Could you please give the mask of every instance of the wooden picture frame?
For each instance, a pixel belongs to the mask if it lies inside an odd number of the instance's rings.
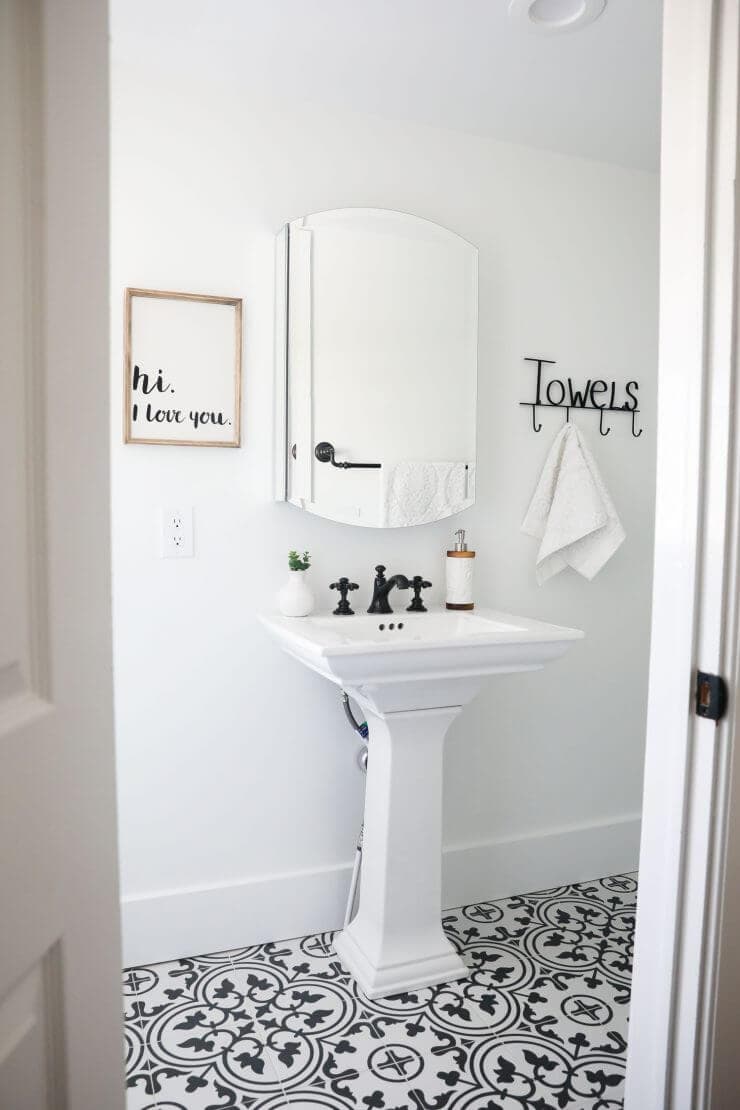
[[[127,287],[124,304],[124,443],[145,445],[237,447],[241,446],[242,299]]]

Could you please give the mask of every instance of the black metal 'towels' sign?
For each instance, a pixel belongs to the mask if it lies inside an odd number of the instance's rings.
[[[577,383],[570,377],[557,376],[551,368],[557,365],[555,361],[542,358],[525,357],[525,361],[535,364],[537,368],[534,400],[520,402],[521,406],[531,407],[533,430],[538,433],[543,426],[536,421],[537,408],[551,408],[564,409],[568,421],[571,410],[599,411],[599,430],[601,435],[607,436],[612,428],[604,426],[604,414],[629,414],[632,421],[632,435],[636,438],[642,434],[643,428],[636,429],[635,417],[640,411],[638,404],[639,383],[633,379],[621,388],[616,381],[593,377]]]

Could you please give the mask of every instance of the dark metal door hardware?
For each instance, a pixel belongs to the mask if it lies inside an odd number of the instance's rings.
[[[728,695],[727,684],[721,676],[698,671],[696,679],[696,712],[698,716],[718,722],[725,714],[727,709]]]

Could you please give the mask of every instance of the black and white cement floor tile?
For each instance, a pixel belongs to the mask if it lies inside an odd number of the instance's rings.
[[[129,1110],[216,1110],[222,1108],[264,1110],[356,1107],[365,1110],[615,1110],[622,1105],[632,950],[637,885],[634,876],[614,877],[466,907],[445,913],[444,928],[472,971],[468,979],[374,1001],[366,999],[338,962],[329,933],[127,970],[123,980]]]

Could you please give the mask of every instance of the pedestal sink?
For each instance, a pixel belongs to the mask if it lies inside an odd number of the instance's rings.
[[[443,741],[450,724],[491,675],[539,669],[563,654],[583,632],[489,610],[462,612],[439,610],[421,614],[399,612],[386,616],[316,616],[301,618],[266,616],[261,619],[287,653],[347,691],[364,710],[370,728],[362,872],[359,909],[353,921],[334,939],[337,954],[369,998],[377,998],[467,976],[468,970],[445,936],[441,924],[441,837]]]

